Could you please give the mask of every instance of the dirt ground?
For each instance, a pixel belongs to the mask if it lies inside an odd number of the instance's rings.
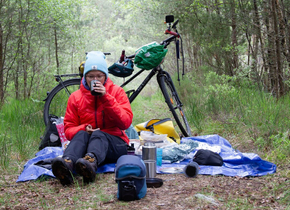
[[[148,188],[146,196],[140,200],[129,202],[125,202],[117,200],[117,185],[114,179],[114,173],[102,174],[97,174],[97,179],[94,183],[83,186],[81,177],[76,177],[76,183],[68,187],[63,187],[56,179],[40,180],[31,182],[20,183],[16,183],[17,175],[0,175],[0,209],[16,209],[20,210],[29,209],[151,209],[174,209],[178,210],[189,209],[290,209],[289,202],[284,199],[289,199],[289,179],[281,176],[279,170],[277,173],[261,177],[241,178],[237,177],[215,176],[198,175],[196,178],[188,178],[183,174],[158,174],[157,177],[163,179],[163,185],[158,188]]]
[[[173,209],[177,210],[204,209],[277,209],[290,209],[290,165],[281,166],[277,164],[277,171],[273,174],[260,177],[248,177],[244,178],[238,177],[198,175],[196,178],[189,178],[182,174],[157,174],[157,178],[163,179],[163,185],[158,188],[148,188],[146,196],[139,200],[129,202],[119,201],[117,198],[117,190],[118,186],[115,181],[115,173],[98,174],[95,182],[88,185],[83,185],[81,177],[77,176],[74,184],[65,188],[54,178],[39,179],[34,181],[15,183],[23,168],[24,163],[15,163],[17,168],[13,175],[7,174],[4,170],[0,174],[0,210],[9,209],[23,210],[30,209],[124,209],[139,209],[162,210]],[[241,151],[249,151],[258,153],[251,141],[246,144],[238,144],[236,140],[234,146]]]

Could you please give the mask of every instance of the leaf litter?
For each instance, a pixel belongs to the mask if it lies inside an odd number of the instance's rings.
[[[287,188],[288,179],[282,176],[278,173],[261,177],[238,177],[216,176],[199,175],[195,178],[188,178],[183,174],[158,174],[157,177],[163,179],[164,183],[160,188],[148,188],[146,196],[143,199],[130,202],[125,202],[117,200],[117,185],[114,179],[114,173],[98,174],[97,179],[94,183],[87,185],[83,185],[81,177],[76,177],[76,183],[67,187],[63,187],[56,179],[52,178],[34,181],[20,183],[16,183],[17,176],[13,175],[0,175],[1,179],[0,186],[0,209],[61,209],[151,209],[209,209],[236,209],[245,208],[268,209],[286,209],[289,202],[285,201],[286,196],[289,191]]]

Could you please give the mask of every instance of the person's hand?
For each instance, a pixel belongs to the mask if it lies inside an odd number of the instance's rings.
[[[97,130],[101,130],[99,128],[93,129],[91,125],[90,124],[86,126],[86,132],[89,134],[93,134],[91,133]]]
[[[101,95],[99,96],[102,96],[106,94],[106,89],[100,81],[96,81],[96,82],[93,87],[94,91],[100,93]]]

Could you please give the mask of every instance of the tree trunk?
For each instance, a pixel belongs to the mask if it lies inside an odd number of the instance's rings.
[[[57,70],[57,74],[59,74],[59,68],[60,64],[59,66],[58,51],[58,45],[57,34],[56,25],[55,23],[54,31],[55,45],[55,50],[56,62]]]
[[[260,85],[262,76],[264,71],[266,71],[262,69],[266,67],[261,67],[261,69],[258,69],[258,53],[259,47],[258,43],[260,42],[261,53],[263,61],[263,63],[266,63],[266,60],[264,52],[264,44],[261,33],[261,27],[259,15],[258,9],[257,2],[256,0],[253,1],[254,5],[254,17],[256,40],[256,45],[253,46],[255,46],[254,53],[255,65],[256,79],[259,85]],[[263,66],[265,66],[264,64]]]
[[[275,54],[274,45],[275,47],[274,40],[274,36],[272,20],[273,20],[272,15],[272,10],[270,6],[272,0],[268,0],[267,3],[265,0],[264,4],[265,6],[264,10],[264,14],[269,14],[265,16],[265,23],[267,31],[266,33],[267,35],[268,46],[267,49],[267,61],[266,65],[268,68],[268,80],[267,82],[268,86],[268,91],[274,94],[276,90],[275,89],[276,85],[275,84],[276,80],[275,75],[276,77],[276,72],[274,60],[275,60]]]
[[[238,44],[237,43],[237,26],[236,19],[235,4],[233,0],[231,3],[231,19],[232,35],[231,40],[232,38],[232,48],[233,46],[232,55],[232,68],[230,70],[230,76],[233,76],[234,74],[234,69],[237,69],[238,67],[238,57],[236,48]]]
[[[15,93],[15,97],[18,101],[19,99],[19,79],[18,81],[19,76],[18,74],[19,70],[20,62],[18,62],[17,69],[17,70],[18,71],[14,72],[13,76],[14,74],[14,83]]]
[[[274,27],[275,37],[276,63],[277,64],[276,69],[276,79],[277,77],[276,86],[277,96],[278,98],[283,95],[284,95],[284,90],[282,78],[283,78],[282,73],[283,75],[282,69],[281,62],[281,58],[280,39],[280,34],[278,29],[277,16],[277,0],[272,0],[272,5],[273,21]]]
[[[286,62],[288,63],[288,67],[290,67],[290,35],[289,30],[290,32],[290,26],[288,23],[288,19],[289,19],[287,15],[283,0],[281,0],[281,2],[278,7],[279,11],[278,13],[279,19],[280,30],[282,35],[281,39],[282,53],[285,57]],[[289,81],[290,77],[286,74],[284,74],[283,77],[284,77],[284,81]],[[289,86],[284,85],[284,94],[288,92],[289,90]],[[287,67],[286,65],[282,67],[284,68]],[[290,16],[289,12],[288,13]]]
[[[0,108],[4,101],[4,56],[3,49],[4,51],[3,44],[4,44],[3,41],[3,31],[1,21],[0,24]]]

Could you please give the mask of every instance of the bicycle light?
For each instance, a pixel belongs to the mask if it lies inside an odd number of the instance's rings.
[[[101,93],[95,91],[94,88],[96,86],[96,82],[99,80],[92,80],[90,86],[90,90],[92,95],[101,95]]]

